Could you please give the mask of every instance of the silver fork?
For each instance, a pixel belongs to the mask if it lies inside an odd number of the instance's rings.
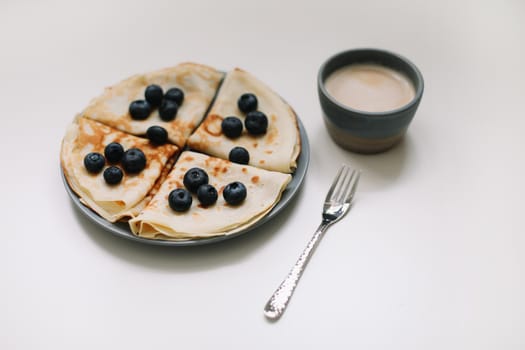
[[[285,310],[303,272],[315,249],[328,227],[338,221],[349,211],[357,186],[360,175],[360,172],[356,170],[351,170],[348,166],[343,164],[336,176],[326,196],[323,208],[322,217],[322,222],[311,239],[303,252],[287,276],[273,294],[265,306],[264,311],[265,316],[274,320],[279,319]]]

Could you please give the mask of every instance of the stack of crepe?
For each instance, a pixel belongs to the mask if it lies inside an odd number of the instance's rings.
[[[192,63],[185,64],[131,77],[106,89],[102,95],[94,99],[75,119],[68,129],[62,143],[61,165],[68,184],[84,204],[110,222],[127,221],[133,234],[153,239],[195,239],[235,233],[252,225],[261,219],[277,204],[291,179],[300,151],[300,139],[296,117],[292,109],[272,90],[252,75],[238,68],[224,74],[214,68]],[[100,174],[88,173],[83,164],[84,156],[91,152],[103,153],[105,145],[117,141],[126,148],[140,148],[146,156],[146,168],[139,174],[126,174],[119,185],[108,185]],[[144,98],[144,89],[151,84],[158,84],[165,90],[176,86],[185,92],[185,97],[175,119],[169,122],[162,121],[155,109],[146,120],[132,120],[128,110],[131,101]],[[175,188],[185,188],[182,181],[185,171],[197,166],[207,172],[210,182],[219,192],[219,199],[213,206],[202,206],[195,197],[188,212],[174,212],[168,205],[168,194]],[[220,123],[226,116],[235,116],[244,121],[244,114],[236,107],[239,96],[248,92],[258,96],[258,109],[268,115],[269,125],[266,134],[255,136],[244,132],[239,138],[231,139],[222,134]],[[222,197],[222,191],[227,184],[236,181],[242,182],[247,187],[247,198],[239,205],[228,205]],[[160,146],[152,144],[144,135],[151,125],[160,125],[167,130],[170,143]],[[242,146],[250,152],[250,162],[247,166],[227,161],[229,152],[234,146]]]

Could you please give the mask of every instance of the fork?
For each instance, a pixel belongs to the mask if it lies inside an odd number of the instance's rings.
[[[269,299],[264,308],[264,313],[267,318],[274,320],[279,319],[284,312],[304,270],[314,251],[326,231],[328,227],[340,220],[349,210],[356,190],[360,175],[359,170],[351,170],[347,165],[343,164],[339,170],[326,196],[323,207],[322,218],[322,222],[311,239],[295,264],[287,276]]]

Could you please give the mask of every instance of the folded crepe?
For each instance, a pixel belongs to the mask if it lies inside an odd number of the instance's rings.
[[[291,179],[291,175],[233,163],[229,161],[190,151],[186,151],[181,154],[172,170],[156,194],[143,211],[137,216],[129,221],[132,232],[142,237],[162,239],[194,239],[224,235],[234,233],[254,224],[263,217],[276,205],[287,185]],[[216,188],[219,194],[217,202],[209,207],[202,206],[194,194],[190,210],[184,212],[176,212],[169,207],[168,198],[170,191],[179,188],[184,188],[183,179],[185,173],[192,167],[198,167],[206,171],[209,177],[209,183]],[[222,195],[224,187],[235,180],[241,182],[247,187],[247,197],[240,205],[231,205],[226,203]]]
[[[300,136],[296,116],[293,110],[283,99],[267,86],[249,73],[237,68],[226,75],[211,109],[202,123],[189,139],[188,144],[191,149],[197,150],[220,158],[227,159],[232,148],[240,146],[248,150],[250,157],[249,165],[280,172],[291,173],[296,167],[296,161],[300,152]],[[250,135],[245,128],[240,137],[231,139],[224,135],[221,128],[222,120],[230,115],[239,118],[244,124],[245,114],[239,110],[237,103],[240,96],[245,93],[252,93],[258,98],[258,110],[264,113],[268,119],[268,128],[266,133],[262,135]]]
[[[187,138],[202,120],[219,86],[224,74],[208,66],[192,63],[184,63],[176,66],[159,70],[144,74],[133,76],[105,89],[104,93],[93,100],[81,115],[134,135],[144,135],[149,127],[153,125],[159,125],[167,130],[169,140],[181,148],[185,145]],[[149,117],[144,120],[133,120],[129,113],[130,103],[136,100],[144,100],[146,86],[153,84],[161,86],[164,92],[173,87],[180,88],[184,93],[184,99],[178,111],[174,120],[166,122],[161,119],[157,108],[153,109]]]
[[[178,150],[176,146],[169,144],[158,146],[152,145],[149,140],[124,133],[94,121],[78,116],[69,127],[63,140],[60,154],[62,170],[71,189],[80,197],[80,201],[107,220],[113,222],[125,218],[136,216],[145,206],[153,196],[174,163],[174,156]],[[97,152],[103,155],[106,145],[112,142],[119,142],[125,150],[132,148],[139,148],[146,155],[146,168],[137,174],[129,174],[125,173],[120,183],[116,185],[108,185],[103,177],[103,173],[93,174],[88,172],[84,165],[84,157],[91,152]],[[106,167],[110,165],[106,162]]]

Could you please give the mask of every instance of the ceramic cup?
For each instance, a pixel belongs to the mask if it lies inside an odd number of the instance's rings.
[[[318,93],[326,127],[333,140],[342,147],[348,150],[361,153],[376,153],[388,150],[401,140],[414,116],[421,100],[424,88],[423,76],[415,65],[407,59],[397,54],[383,50],[377,49],[363,48],[365,49],[353,49],[339,53],[331,57],[320,67],[318,75]],[[395,70],[402,73],[412,81],[415,91],[415,97],[407,104],[399,108],[383,112],[370,112],[353,109],[340,103],[331,96],[324,85],[328,76],[339,68],[355,63],[369,63],[378,64]]]

